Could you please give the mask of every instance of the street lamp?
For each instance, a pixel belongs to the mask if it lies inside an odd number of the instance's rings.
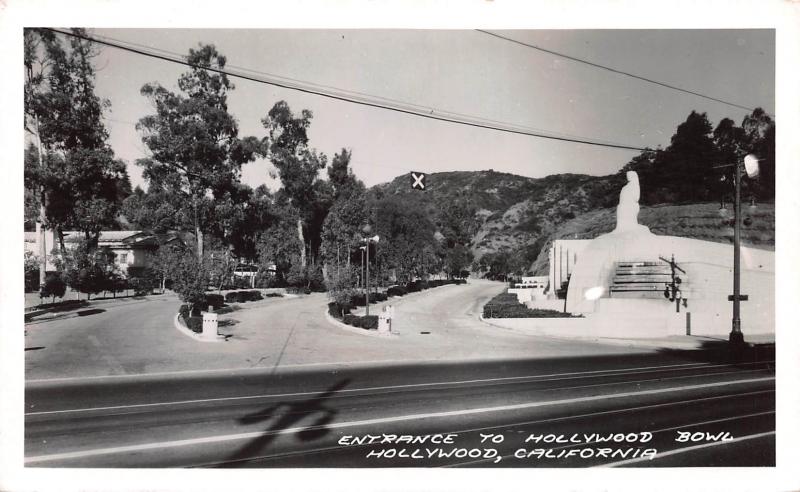
[[[369,316],[369,245],[373,243],[377,244],[380,236],[376,235],[372,237],[362,238],[362,242],[366,243],[364,247],[366,251],[366,279],[365,284],[366,288],[365,293],[365,316]],[[372,229],[365,225],[364,232],[369,233]]]
[[[732,329],[729,336],[729,342],[733,345],[742,345],[744,341],[743,335],[741,329],[740,306],[740,302],[748,300],[748,295],[740,295],[740,259],[741,225],[742,221],[741,212],[741,179],[742,165],[738,162],[735,163],[717,166],[714,168],[721,168],[734,167],[734,186],[735,190],[734,203],[734,264],[733,295],[728,296],[728,300],[733,302],[732,325]],[[753,178],[757,177],[759,172],[758,160],[756,156],[749,154],[743,158],[743,164],[748,177]]]
[[[359,283],[359,287],[363,289],[364,283],[364,254],[366,247],[367,246],[360,246],[359,248],[361,252],[361,268],[359,277],[360,281]]]

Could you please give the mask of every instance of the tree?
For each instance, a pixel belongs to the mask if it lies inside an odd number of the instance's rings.
[[[359,273],[357,267],[353,266],[346,266],[339,269],[337,274],[329,273],[326,283],[330,296],[340,309],[340,313],[342,317],[352,304],[353,297],[357,294],[356,287]]]
[[[89,300],[92,294],[96,294],[109,288],[110,279],[120,276],[114,260],[116,255],[107,247],[93,249],[85,239],[79,242],[75,248],[68,251],[56,260],[58,269],[61,273],[67,285],[74,290],[86,294]]]
[[[138,185],[124,201],[121,207],[121,213],[133,230],[146,230],[159,234],[174,230],[191,230],[193,224],[191,215],[182,202],[182,195],[172,193],[158,182],[152,182],[146,192]]]
[[[343,147],[339,153],[335,154],[330,167],[328,167],[328,180],[333,189],[333,199],[337,201],[340,197],[364,191],[364,184],[353,173],[351,168],[349,167],[353,152]]]
[[[313,114],[307,110],[303,110],[299,117],[295,117],[286,101],[280,101],[271,108],[266,117],[262,119],[262,124],[268,130],[268,134],[261,143],[267,151],[267,156],[276,169],[282,184],[278,199],[284,199],[299,212],[296,224],[296,228],[299,241],[299,252],[301,265],[305,266],[307,262],[306,257],[307,241],[311,238],[310,244],[318,243],[324,216],[325,207],[321,203],[325,189],[318,181],[318,172],[327,165],[327,157],[309,146],[308,131]],[[312,228],[311,225],[318,225],[319,229]],[[321,214],[323,220],[319,220]]]
[[[91,60],[98,54],[91,42],[75,37],[70,38],[68,50],[51,31],[25,29],[25,64],[26,70],[25,103],[26,129],[36,138],[37,146],[29,146],[25,181],[33,202],[40,205],[40,223],[57,232],[63,254],[63,230],[72,227],[83,232],[91,248],[96,247],[102,227],[113,225],[121,201],[131,190],[124,162],[114,158],[113,152],[106,143],[108,136],[102,121],[103,112],[109,105],[108,101],[100,99],[94,92],[95,71]],[[86,35],[84,30],[74,28],[73,33],[79,36]]]
[[[259,274],[264,274],[268,272],[274,267],[277,283],[285,283],[293,264],[300,264],[300,256],[299,252],[301,245],[297,234],[296,223],[299,212],[289,205],[284,205],[276,211],[275,219],[271,226],[258,236],[256,246],[258,260]]]
[[[173,291],[177,293],[183,302],[190,306],[193,312],[198,312],[205,302],[205,292],[209,279],[208,271],[205,264],[201,261],[189,249],[179,249],[180,255],[176,257],[170,275],[173,280]]]
[[[142,140],[153,156],[136,161],[144,169],[143,176],[151,183],[157,183],[164,189],[181,196],[191,218],[196,238],[198,262],[202,260],[204,239],[203,206],[208,194],[221,194],[239,179],[241,165],[254,159],[260,145],[254,137],[238,139],[238,125],[227,109],[227,95],[234,87],[225,74],[206,70],[206,68],[223,69],[227,59],[212,45],[200,45],[199,49],[190,49],[187,61],[192,67],[177,80],[181,94],[173,93],[157,83],[145,84],[140,92],[151,101],[157,113],[141,118],[136,128],[143,132]]]
[[[447,202],[440,210],[438,215],[439,231],[443,238],[442,245],[444,249],[444,263],[448,276],[452,277],[458,274],[472,263],[474,256],[468,247],[479,227],[479,222],[475,220],[476,207],[471,203],[468,196],[457,193],[454,199]]]
[[[398,281],[405,283],[428,274],[437,260],[435,252],[438,245],[434,237],[435,227],[425,211],[416,204],[407,202],[396,196],[390,196],[376,203],[376,213],[380,220],[374,232],[380,235],[381,239],[376,251],[370,253],[370,259],[375,258],[384,268],[393,270]]]
[[[66,292],[66,284],[60,272],[48,272],[45,278],[45,281],[40,290],[40,298],[44,299],[52,296],[52,302],[55,302],[55,297],[63,298]]]
[[[358,250],[361,240],[361,229],[368,220],[366,193],[363,185],[359,181],[357,185],[353,185],[349,192],[338,197],[326,217],[322,229],[322,254],[326,265],[335,265],[336,270],[328,270],[332,274],[340,270],[344,266],[349,266],[351,262],[351,255]]]
[[[25,288],[25,292],[31,292],[39,289],[39,278],[40,260],[32,251],[25,251],[24,256],[24,266]]]
[[[705,113],[699,113],[692,111],[685,121],[678,126],[676,132],[671,139],[671,144],[663,152],[658,154],[656,165],[665,168],[662,172],[662,177],[665,181],[664,185],[675,191],[677,195],[677,201],[685,202],[690,201],[706,201],[714,198],[710,192],[709,187],[716,174],[711,167],[717,164],[716,160],[717,152],[712,137],[712,126]]]
[[[179,243],[168,243],[160,246],[155,254],[150,257],[150,262],[151,268],[160,278],[160,287],[163,294],[167,280],[174,282],[177,273],[176,266],[181,262],[183,257],[186,253],[187,247]]]
[[[747,152],[755,154],[759,159],[760,176],[755,187],[764,199],[774,198],[775,194],[775,123],[767,113],[761,108],[756,108],[752,113],[743,119],[742,126],[747,143]]]

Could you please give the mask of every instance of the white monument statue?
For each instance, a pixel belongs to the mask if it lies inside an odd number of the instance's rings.
[[[626,185],[621,189],[619,203],[616,211],[617,221],[614,233],[640,230],[650,230],[645,226],[638,224],[640,189],[638,177],[636,171],[628,171],[626,175],[628,181]]]

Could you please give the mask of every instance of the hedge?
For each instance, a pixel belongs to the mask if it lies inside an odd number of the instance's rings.
[[[182,320],[184,324],[188,328],[192,331],[196,333],[201,333],[203,320],[202,316],[190,316],[190,310],[189,306],[185,305],[181,305],[179,311],[179,315]]]
[[[260,291],[254,290],[249,290],[247,291],[240,291],[228,292],[225,296],[225,302],[244,302],[262,300],[263,297]],[[267,296],[271,297],[280,296],[280,294],[272,294]]]
[[[222,295],[218,294],[205,294],[205,309],[207,310],[209,306],[213,306],[215,310],[223,307],[225,301]]]
[[[378,316],[373,315],[367,316],[358,316],[350,314],[345,314],[342,319],[344,323],[352,326],[366,329],[371,330],[377,329],[378,325]]]
[[[390,296],[402,296],[406,294],[408,294],[408,290],[404,287],[398,286],[393,286],[388,289],[386,293]]]
[[[483,318],[555,318],[574,317],[572,314],[554,310],[546,309],[531,309],[523,304],[519,303],[515,294],[501,293],[488,302],[483,308]]]

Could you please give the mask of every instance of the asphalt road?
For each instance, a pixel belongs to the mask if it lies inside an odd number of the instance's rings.
[[[129,378],[106,378],[27,384],[25,407],[25,466],[66,467],[482,467],[697,466],[770,466],[775,464],[775,377],[772,350],[749,351],[734,361],[726,351],[706,350],[575,356],[441,363],[418,363],[280,371],[260,370]]]

